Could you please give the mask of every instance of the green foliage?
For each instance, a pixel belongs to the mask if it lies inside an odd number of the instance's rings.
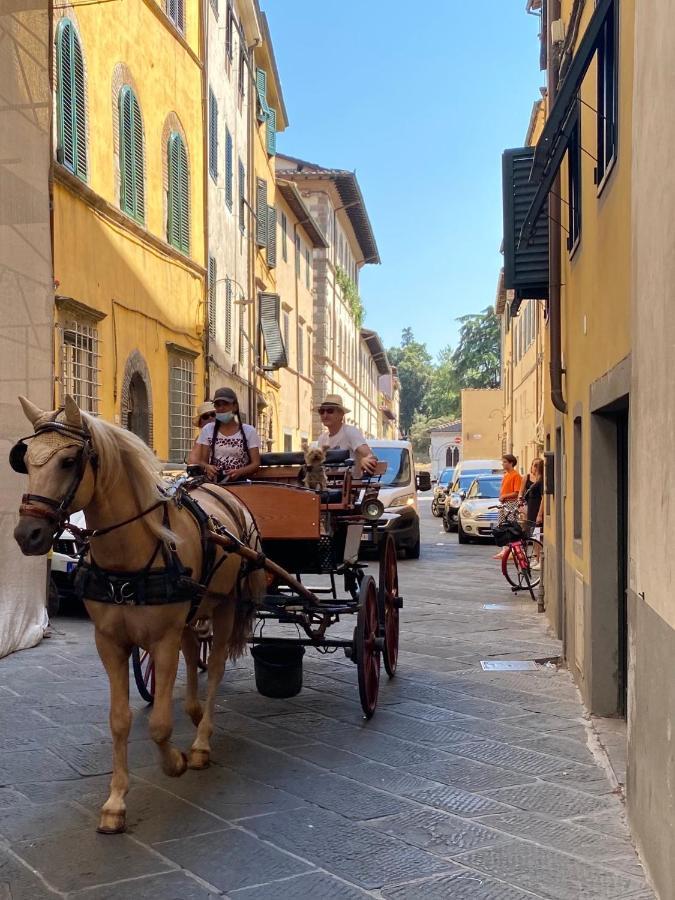
[[[365,314],[364,307],[355,284],[345,270],[338,266],[336,268],[336,281],[341,291],[342,296],[349,307],[355,323],[358,328],[362,326]]]
[[[409,432],[409,439],[412,444],[415,457],[417,461],[424,461],[429,459],[431,438],[430,431],[434,427],[446,424],[448,420],[447,416],[435,417],[430,417],[418,416],[413,422]]]
[[[401,385],[400,416],[400,428],[405,435],[409,432],[416,414],[427,414],[427,395],[429,391],[433,372],[432,359],[425,344],[415,341],[412,329],[404,329],[400,348],[393,348],[387,352],[390,362],[397,367],[398,375]]]
[[[481,314],[468,315],[458,318],[461,323],[459,344],[452,356],[452,361],[460,388],[495,388],[499,386],[501,369],[500,354],[500,331],[499,322],[492,308],[488,307]]]
[[[439,352],[437,364],[434,368],[430,388],[427,399],[429,415],[432,419],[441,419],[445,422],[458,418],[460,414],[460,387],[455,367],[453,361],[452,347],[448,346]]]

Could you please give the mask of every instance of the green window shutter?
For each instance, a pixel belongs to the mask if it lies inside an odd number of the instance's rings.
[[[239,208],[239,226],[242,233],[244,233],[246,229],[246,208],[245,203],[246,193],[245,170],[244,166],[241,160],[239,160],[238,167]]]
[[[218,107],[216,99],[211,89],[209,89],[209,122],[208,141],[209,171],[214,180],[217,179],[218,173]]]
[[[280,298],[278,294],[262,292],[259,294],[260,306],[260,322],[267,358],[267,365],[262,366],[265,371],[273,371],[288,365],[287,355],[280,326]]]
[[[227,276],[225,284],[226,289],[225,294],[225,348],[227,352],[232,352],[232,336],[233,314],[233,289],[232,280]]]
[[[216,335],[216,324],[217,320],[216,297],[217,271],[216,261],[214,257],[209,256],[208,265],[208,313],[209,333],[210,337],[215,339]]]
[[[272,156],[276,154],[276,111],[270,107],[268,109],[266,124],[266,135],[267,153]]]
[[[267,76],[265,70],[259,67],[256,71],[256,87],[259,106],[258,118],[260,122],[265,121],[269,110],[266,97],[266,82]]]
[[[73,103],[75,150],[75,173],[86,182],[88,169],[87,164],[86,124],[85,82],[83,56],[80,41],[72,28],[72,32],[74,65],[73,70]]]
[[[258,247],[265,247],[267,243],[267,220],[268,216],[267,197],[267,183],[265,179],[257,178],[256,183],[256,243]]]
[[[145,217],[144,184],[144,157],[142,120],[138,103],[135,95],[132,95],[133,131],[134,180],[135,208],[135,216],[139,222],[143,222]]]
[[[277,256],[276,229],[277,219],[276,208],[270,204],[267,209],[267,265],[271,268],[276,266],[277,262]]]
[[[225,154],[225,198],[228,209],[232,211],[233,203],[233,147],[232,136],[226,127]]]
[[[281,217],[282,247],[282,259],[286,262],[288,258],[287,247],[287,219],[286,215],[282,210]]]
[[[186,148],[181,137],[178,133],[171,133],[168,144],[168,170],[169,176],[167,238],[170,244],[185,253],[189,253],[190,235],[190,218],[189,177]]]
[[[75,136],[73,126],[73,108],[74,104],[73,89],[73,74],[72,41],[73,27],[70,21],[64,18],[59,24],[57,35],[57,75],[58,81],[57,100],[58,133],[57,160],[73,172],[75,167]]]

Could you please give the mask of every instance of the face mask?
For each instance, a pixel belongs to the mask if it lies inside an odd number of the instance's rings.
[[[234,416],[233,412],[225,412],[223,413],[217,413],[216,418],[221,424],[227,424],[233,420]]]

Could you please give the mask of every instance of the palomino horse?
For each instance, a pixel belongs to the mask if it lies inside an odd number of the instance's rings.
[[[23,397],[19,401],[36,432],[15,445],[9,458],[13,468],[29,475],[29,493],[24,495],[14,535],[24,555],[45,555],[70,512],[85,510],[90,548],[88,560],[78,573],[79,588],[95,628],[96,645],[110,682],[110,725],[113,743],[113,769],[110,794],[102,808],[98,830],[106,834],[124,831],[128,782],[127,746],[132,717],[129,706],[129,655],[134,644],[151,652],[155,668],[155,697],[149,724],[166,775],[181,776],[186,769],[208,766],[216,692],[227,660],[243,653],[257,599],[264,590],[265,579],[262,570],[245,566],[240,556],[209,544],[207,529],[187,495],[170,498],[165,492],[154,453],[134,434],[81,412],[70,396],[61,410],[44,412]],[[247,510],[232,495],[215,488],[197,488],[192,494],[201,508],[256,551],[260,546],[256,526]],[[181,645],[187,663],[188,679],[185,708],[198,729],[188,757],[172,745],[172,696]],[[208,666],[208,696],[203,711],[197,695],[198,642],[186,622],[190,611],[196,619],[211,618],[214,636]]]

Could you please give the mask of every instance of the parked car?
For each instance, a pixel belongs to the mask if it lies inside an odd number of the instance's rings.
[[[454,473],[454,468],[444,468],[441,472],[435,485],[431,505],[431,511],[433,516],[442,518],[445,501],[446,492],[452,482]]]
[[[71,533],[64,530],[54,540],[50,562],[49,601],[50,614],[54,615],[66,604],[72,604],[75,599],[73,588],[73,575],[78,559],[77,549],[75,540]],[[70,519],[75,526],[82,528],[87,527],[83,512],[78,512],[71,515]]]
[[[394,537],[397,549],[410,558],[418,559],[420,555],[420,528],[417,495],[419,477],[421,489],[430,488],[430,477],[428,473],[415,474],[412,446],[409,441],[397,440],[370,440],[368,443],[378,460],[387,461],[387,469],[381,479],[379,498],[385,508],[383,515],[373,527],[365,528],[362,539],[364,548],[375,547],[386,533],[391,533]]]
[[[474,478],[466,493],[466,497],[461,504],[458,511],[458,541],[463,544],[468,543],[477,538],[492,539],[492,528],[498,518],[498,510],[491,508],[497,505],[502,481],[502,477],[495,475],[482,475]]]
[[[457,518],[459,509],[473,480],[479,475],[487,475],[502,476],[503,472],[501,460],[491,459],[479,460],[469,460],[460,462],[455,468],[454,480],[447,492],[443,520],[445,530],[449,532],[457,528]]]

